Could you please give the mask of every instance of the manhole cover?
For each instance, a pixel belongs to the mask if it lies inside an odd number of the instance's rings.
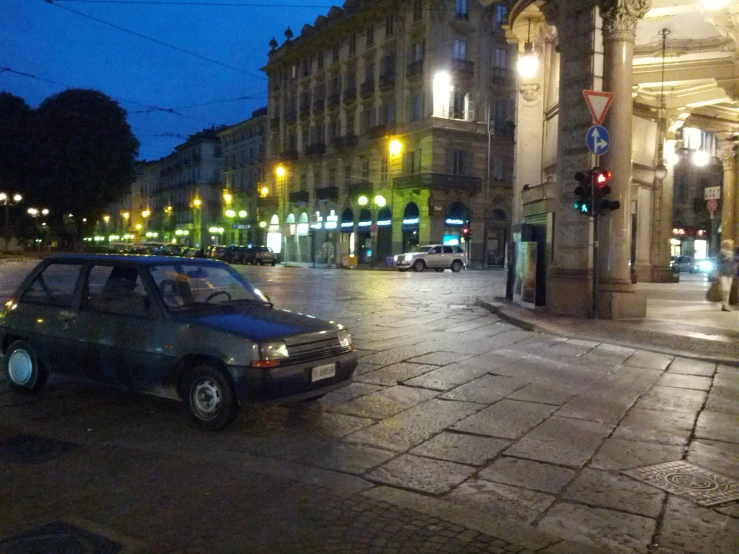
[[[699,505],[708,507],[733,501],[739,500],[739,482],[720,475],[683,461],[677,461],[623,471],[626,475],[671,493],[692,499]]]
[[[30,435],[17,435],[0,443],[0,460],[8,462],[27,464],[38,464],[46,462],[76,448],[78,445],[72,443],[59,441],[43,437]]]
[[[53,552],[59,554],[115,554],[121,550],[122,545],[105,537],[72,525],[64,521],[56,521],[29,530],[0,542],[0,553],[5,554],[45,554]]]

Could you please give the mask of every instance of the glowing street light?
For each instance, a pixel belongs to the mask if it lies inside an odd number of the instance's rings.
[[[231,203],[233,198],[231,194],[229,192],[225,192],[223,195],[224,201],[227,203],[225,204],[229,204]]]
[[[263,186],[260,191],[261,196],[264,197],[268,196],[269,192],[270,192],[268,187],[267,186]]]
[[[144,219],[148,218],[151,214],[150,210],[148,209],[144,209],[141,214]]]
[[[278,165],[275,170],[276,176],[279,178],[284,178],[287,172],[285,167],[282,165]]]
[[[709,153],[705,151],[696,151],[692,157],[692,161],[695,166],[699,167],[703,167],[707,166],[710,162],[711,157]]]
[[[226,210],[225,214],[227,217],[232,218],[236,215],[236,212],[232,209],[228,209],[230,210]]]
[[[260,228],[265,228],[267,224],[266,221],[260,221],[259,224]]]
[[[199,198],[195,198],[193,201],[193,206],[196,208],[200,208],[202,203],[201,199]]]
[[[38,209],[34,208],[30,207],[32,208],[28,208],[27,213],[33,217],[39,216],[38,215],[39,212]]]
[[[360,206],[364,206],[368,204],[369,201],[367,197],[363,195],[358,198],[357,201]]]
[[[397,139],[392,139],[389,144],[389,155],[395,157],[400,155],[402,151],[402,143]]]
[[[245,210],[240,210],[238,213],[238,214],[240,218],[244,218],[247,217],[247,211]]]
[[[381,195],[377,195],[373,200],[374,204],[379,207],[383,207],[386,206],[386,199]]]
[[[110,216],[109,215],[105,215],[104,214],[103,219],[106,225],[108,224],[110,220]]]
[[[49,214],[49,210],[47,209],[42,209],[41,213],[42,213],[43,216],[45,216]]]
[[[15,194],[13,197],[14,202],[20,202],[22,199],[22,195],[18,194]]]

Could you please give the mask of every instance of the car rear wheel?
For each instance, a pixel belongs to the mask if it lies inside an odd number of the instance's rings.
[[[451,268],[452,272],[460,272],[463,266],[462,262],[458,261],[460,260],[456,260],[452,263]]]
[[[417,260],[413,265],[413,267],[414,271],[419,272],[423,272],[426,266],[425,263],[421,260]]]
[[[46,382],[48,375],[37,359],[36,355],[30,345],[24,341],[15,341],[10,347],[5,357],[5,370],[11,389],[21,392],[30,393],[39,392]]]
[[[195,422],[209,430],[219,430],[231,424],[238,414],[238,406],[232,386],[228,378],[219,370],[207,365],[201,365],[192,369],[185,378],[183,390],[183,399],[188,412]]]

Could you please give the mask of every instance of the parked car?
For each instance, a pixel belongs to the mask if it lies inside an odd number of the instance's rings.
[[[458,272],[467,267],[468,263],[467,257],[464,251],[460,246],[442,245],[425,245],[417,248],[412,252],[395,256],[395,264],[399,271],[406,271],[412,268],[419,273],[427,268],[434,269],[438,272],[443,272],[447,267],[454,272]]]
[[[248,251],[249,253],[248,247],[244,246],[237,246],[233,245],[228,247],[227,247],[223,257],[223,261],[232,264],[240,263],[241,264],[247,263]]]
[[[263,265],[268,264],[275,266],[277,261],[277,257],[272,248],[265,246],[252,246],[248,248],[244,263],[250,263],[254,265]]]
[[[695,265],[692,256],[678,256],[672,258],[671,265],[673,272],[678,273],[684,272],[695,273],[696,271]]]
[[[10,386],[16,391],[35,392],[42,388],[49,374],[62,374],[183,401],[193,419],[206,428],[219,429],[231,423],[242,405],[252,402],[282,403],[314,399],[348,384],[358,362],[349,330],[340,325],[275,308],[268,298],[225,263],[212,260],[146,256],[56,255],[44,259],[27,277],[0,311],[0,343],[4,370]]]
[[[205,252],[205,257],[208,258],[218,260],[223,260],[226,253],[226,246],[209,246]]]

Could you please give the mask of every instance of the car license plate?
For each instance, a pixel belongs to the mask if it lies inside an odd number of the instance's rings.
[[[336,363],[318,366],[312,368],[312,372],[311,376],[313,382],[334,377],[336,374]]]

